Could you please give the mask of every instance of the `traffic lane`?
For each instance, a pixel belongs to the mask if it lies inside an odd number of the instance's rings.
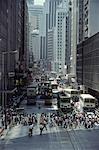
[[[80,144],[80,150],[99,150],[99,139],[98,141],[99,137],[99,130],[97,129],[93,130],[95,129],[90,129],[86,130],[79,130],[73,131],[75,130],[70,131],[70,135],[72,139],[73,137],[73,140],[75,136],[76,141],[76,145],[77,143],[79,147]]]
[[[28,114],[32,114],[32,113],[51,113],[51,112],[53,113],[55,112],[58,111],[58,108],[57,105],[53,104],[52,106],[45,106],[44,103],[41,102],[41,103],[37,103],[37,105],[36,106],[33,106],[33,105],[27,105],[24,103],[19,106],[24,108],[24,112]],[[39,105],[39,104],[41,104]],[[39,107],[40,106],[40,107]]]
[[[21,127],[17,126],[13,128],[12,129],[7,136],[6,140],[6,144],[4,145],[2,144],[0,148],[0,150],[19,150],[24,149],[24,150],[28,149],[37,150],[50,150],[55,149],[67,150],[78,150],[76,149],[83,150],[99,150],[99,145],[98,141],[99,137],[99,130],[95,130],[91,129],[85,130],[83,129],[82,131],[80,130],[73,131],[75,130],[67,131],[65,131],[67,130],[57,126],[50,128],[49,129],[49,125],[47,131],[46,130],[44,131],[42,136],[39,135],[39,127],[35,128],[33,133],[33,137],[32,138],[28,137],[28,127],[22,126]]]
[[[31,150],[54,150],[52,149],[57,150],[73,150],[73,147],[70,141],[68,136],[66,136],[66,133],[62,132],[51,132],[53,133],[49,132],[51,133],[46,133],[41,136],[42,135],[33,135],[33,137],[27,137],[29,136],[22,137],[11,139],[10,140],[6,142],[5,147],[4,149],[4,146],[2,150],[23,150],[21,149],[28,150],[26,149]]]
[[[1,145],[1,146],[0,150],[23,150],[21,149],[28,150],[26,149],[31,150],[54,150],[52,149],[57,150],[78,150],[76,149],[79,148],[79,150],[99,150],[99,145],[98,141],[99,137],[99,130],[93,130],[89,131],[90,130],[86,131],[75,131],[75,137],[76,141],[74,141],[74,137],[72,135],[74,131],[69,131],[70,137],[68,136],[67,132],[62,131],[46,133],[41,136],[39,135],[32,135],[34,136],[30,138],[27,136],[16,138],[6,142],[5,146]],[[71,136],[71,141],[70,139]],[[72,144],[71,142],[72,140]]]

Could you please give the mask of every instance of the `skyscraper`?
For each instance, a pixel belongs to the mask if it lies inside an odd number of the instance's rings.
[[[4,68],[4,73],[5,77],[2,75],[2,78],[5,79],[5,86],[5,90],[9,91],[8,92],[7,94],[9,93],[13,93],[15,89],[15,79],[14,81],[15,75],[15,70],[17,61],[20,61],[21,64],[21,61],[25,60],[24,53],[25,55],[24,48],[24,39],[26,44],[26,40],[24,38],[24,32],[25,22],[24,14],[25,10],[24,3],[26,7],[26,1],[22,0],[12,0],[14,1],[9,0],[9,2],[6,0],[5,1],[1,0],[0,3],[0,40],[0,71],[2,74],[2,69]],[[0,91],[3,90],[4,90],[2,86],[3,84],[3,82],[0,82]],[[17,60],[16,58],[16,54],[17,53]],[[25,50],[26,51],[27,51],[26,47]],[[16,52],[15,54],[14,51],[16,51]],[[5,54],[3,53],[4,51],[5,53]]]
[[[36,61],[36,62],[40,60],[40,41],[39,34],[39,30],[33,30],[31,34],[31,50],[33,53],[34,57],[34,61]]]
[[[99,19],[94,19],[97,18],[98,18],[99,8],[98,10],[99,2],[98,0],[79,0],[78,2],[77,0],[78,8],[78,25],[77,29],[78,33],[78,43],[79,43],[88,38],[92,36],[99,31]]]
[[[71,8],[71,59],[70,57],[71,61],[71,71],[70,72],[76,76],[76,55],[77,41],[77,14],[78,16],[77,7],[78,7],[77,4],[77,0],[71,0],[69,3],[69,4]]]
[[[63,73],[64,72],[65,58],[65,39],[63,43],[63,38],[64,40],[63,36],[64,37],[66,33],[65,34],[64,30],[65,32],[66,22],[64,22],[64,18],[65,18],[68,11],[68,1],[64,1],[57,7],[56,14],[56,23],[55,38],[56,36],[54,43],[55,41],[54,45],[55,43],[54,56],[54,67],[55,71],[59,73]]]
[[[48,26],[50,30],[51,28],[56,26],[56,12],[57,6],[63,1],[61,0],[49,0],[47,1],[48,5],[48,11],[49,9],[48,16],[49,20],[48,21],[49,23]]]

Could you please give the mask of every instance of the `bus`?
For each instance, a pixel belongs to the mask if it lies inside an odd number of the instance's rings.
[[[33,85],[29,85],[27,88],[27,105],[33,105],[31,104],[35,105],[36,103],[36,98],[38,90],[37,88],[37,84],[31,84]]]
[[[52,81],[51,84],[52,91],[53,90],[57,90],[58,88],[58,83],[56,81]]]
[[[94,110],[96,106],[96,98],[89,94],[80,94],[79,98],[80,100],[81,106],[83,109],[84,110]]]
[[[70,89],[66,88],[65,90],[64,88],[64,92],[67,94],[70,94],[70,98],[71,97],[73,102],[78,102],[79,100],[79,90],[75,89]]]
[[[63,94],[65,95],[61,95],[59,96],[60,108],[62,111],[71,110],[72,108],[71,102],[71,98],[70,94]]]

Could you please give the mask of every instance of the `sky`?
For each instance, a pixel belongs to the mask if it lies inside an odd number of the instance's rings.
[[[39,5],[43,5],[43,2],[46,0],[34,0],[34,3],[38,5],[39,3]]]

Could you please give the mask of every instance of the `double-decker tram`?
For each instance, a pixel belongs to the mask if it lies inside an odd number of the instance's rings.
[[[58,89],[58,85],[57,81],[53,81],[52,80],[51,85],[52,90],[57,90]]]
[[[75,89],[70,89],[66,88],[65,90],[64,88],[64,92],[67,94],[70,94],[70,98],[71,97],[73,102],[78,102],[79,100],[79,90]]]
[[[43,87],[43,91],[42,95],[43,93],[43,98],[45,102],[45,105],[52,105],[52,91],[51,87]]]
[[[45,81],[44,83],[43,81],[43,85],[46,87],[50,87],[50,82],[49,81]]]
[[[27,105],[29,105],[34,104],[32,105],[36,104],[36,98],[38,90],[37,85],[38,84],[31,84],[33,85],[29,85],[27,88]]]
[[[83,110],[95,110],[96,104],[96,98],[89,94],[80,94],[79,98],[82,106]]]
[[[62,111],[71,111],[72,109],[71,101],[71,97],[70,94],[64,94],[63,96],[63,94],[59,96],[59,106]]]
[[[45,105],[52,105],[52,89],[50,85],[50,82],[46,82],[48,81],[42,83],[44,84],[41,86],[41,100],[42,98],[45,102]]]

